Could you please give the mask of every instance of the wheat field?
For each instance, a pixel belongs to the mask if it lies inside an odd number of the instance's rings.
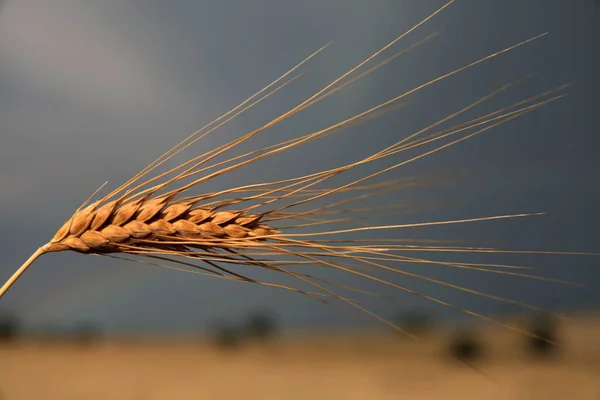
[[[468,366],[460,364],[445,354],[451,331],[442,329],[419,341],[375,332],[354,333],[346,331],[319,333],[291,333],[269,343],[248,345],[234,350],[219,349],[204,341],[187,338],[113,340],[85,343],[47,343],[32,341],[17,342],[0,347],[0,389],[5,399],[15,400],[38,399],[116,399],[344,399],[568,399],[577,400],[598,399],[600,394],[600,318],[597,313],[575,316],[560,328],[560,352],[553,360],[533,359],[525,350],[524,337],[498,328],[481,327],[479,338],[485,349],[481,359]]]

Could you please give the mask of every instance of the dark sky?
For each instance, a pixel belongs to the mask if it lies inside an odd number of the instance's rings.
[[[445,1],[396,0],[222,1],[215,2],[118,0],[104,2],[7,0],[0,13],[0,220],[2,226],[0,280],[4,280],[69,217],[71,212],[105,180],[114,187],[176,142],[242,101],[324,44],[334,43],[311,63],[309,75],[183,154],[189,157],[246,132],[289,108],[438,9]],[[459,145],[392,172],[386,179],[449,173],[456,179],[438,186],[386,195],[383,203],[435,203],[434,211],[376,221],[385,224],[541,211],[549,214],[536,218],[410,230],[388,236],[491,241],[507,248],[600,252],[597,174],[600,170],[598,100],[600,61],[598,49],[600,11],[593,0],[559,1],[535,0],[459,0],[395,46],[396,52],[436,32],[440,34],[345,90],[247,144],[240,152],[318,129],[389,99],[467,63],[546,31],[549,35],[407,97],[404,108],[339,135],[208,184],[197,190],[207,190],[312,172],[363,157],[431,123],[503,85],[530,74],[535,76],[485,105],[473,117],[569,82],[572,86],[568,97]],[[28,324],[92,322],[110,330],[193,331],[218,319],[237,320],[252,310],[270,308],[289,327],[362,323],[342,313],[296,294],[96,257],[62,253],[43,256],[0,303],[0,312],[18,312]],[[535,273],[586,283],[580,288],[479,272],[437,267],[405,267],[418,273],[552,309],[600,306],[598,258],[566,256],[471,256],[464,261],[517,264],[539,268]],[[395,282],[486,314],[517,310],[501,303],[395,276]],[[391,289],[358,282],[362,287],[392,294]],[[381,311],[389,317],[394,309]]]

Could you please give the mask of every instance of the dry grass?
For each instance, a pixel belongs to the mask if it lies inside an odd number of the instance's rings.
[[[600,326],[597,316],[589,318],[575,318],[561,330],[562,347],[560,357],[549,362],[529,359],[523,352],[523,337],[502,329],[488,329],[479,337],[486,347],[485,357],[477,364],[481,374],[445,358],[446,334],[441,331],[421,341],[399,340],[397,335],[333,333],[318,336],[299,334],[259,347],[224,352],[199,342],[191,341],[108,342],[87,345],[22,343],[0,348],[0,389],[8,399],[129,399],[307,399],[527,399],[570,398],[580,400],[597,399],[600,394],[600,343],[598,333]]]
[[[377,297],[376,293],[327,281],[311,273],[295,271],[295,267],[313,266],[332,269],[397,289],[403,292],[500,324],[488,317],[378,277],[371,270],[386,271],[533,309],[534,307],[406,271],[396,267],[399,263],[430,264],[531,278],[536,278],[510,266],[438,261],[426,258],[407,256],[408,252],[463,253],[511,253],[507,250],[401,240],[371,240],[346,236],[371,231],[454,224],[530,216],[535,214],[479,216],[462,220],[430,221],[409,224],[365,225],[342,230],[326,228],[341,219],[359,221],[359,215],[342,216],[337,206],[395,188],[409,187],[415,183],[400,180],[374,184],[368,181],[494,128],[557,100],[565,95],[564,85],[457,124],[455,119],[518,83],[509,83],[438,121],[360,160],[320,172],[277,181],[245,185],[218,192],[197,194],[192,191],[203,183],[254,163],[367,121],[402,105],[401,100],[422,89],[540,38],[543,34],[494,52],[425,83],[352,117],[303,136],[242,154],[231,154],[241,144],[339,91],[431,37],[398,52],[365,70],[366,66],[454,2],[450,2],[296,106],[257,129],[170,169],[160,172],[169,160],[239,115],[300,77],[299,68],[325,48],[320,49],[247,100],[179,143],[126,182],[90,205],[87,200],[46,245],[42,246],[0,290],[1,296],[37,257],[46,253],[68,250],[114,257],[135,256],[134,261],[296,291],[327,304],[342,304],[377,319],[401,332],[402,328],[380,317],[357,300],[337,294],[339,288]],[[233,272],[235,266],[254,266],[285,275],[314,289],[306,290],[251,279],[248,267],[243,273]],[[393,157],[392,165],[373,172],[368,172],[343,184],[321,188],[332,180],[376,161]],[[323,205],[310,206],[338,194],[347,194],[347,199]],[[305,233],[293,233],[299,227],[315,229]],[[441,129],[441,124],[453,123],[453,127]],[[218,161],[223,154],[227,157],[225,161]]]

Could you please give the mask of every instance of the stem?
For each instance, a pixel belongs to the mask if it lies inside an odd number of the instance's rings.
[[[43,247],[39,247],[30,257],[16,272],[12,275],[0,289],[0,299],[6,292],[14,283],[25,271],[37,258],[47,251]]]

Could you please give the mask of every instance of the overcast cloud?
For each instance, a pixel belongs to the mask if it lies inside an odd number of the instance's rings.
[[[318,0],[301,2],[228,0],[219,2],[118,0],[98,2],[71,0],[6,0],[0,10],[0,187],[0,222],[2,226],[0,280],[4,280],[41,244],[45,242],[80,203],[107,179],[112,188],[172,145],[232,107],[329,41],[335,42],[311,64],[311,73],[269,102],[198,144],[183,156],[196,154],[264,123],[403,32],[444,3],[440,1],[376,1]],[[480,57],[546,31],[551,34],[516,51],[411,97],[404,109],[364,127],[344,142],[343,151],[322,145],[284,157],[276,168],[242,171],[214,185],[235,185],[246,179],[265,180],[339,164],[386,145],[398,135],[414,131],[502,85],[534,72],[536,76],[488,108],[492,109],[565,83],[573,83],[570,97],[484,136],[405,169],[409,175],[433,172],[468,172],[469,180],[428,192],[403,193],[400,201],[415,201],[462,202],[460,207],[417,216],[421,219],[546,210],[550,214],[535,221],[491,224],[437,231],[436,239],[484,236],[521,247],[597,252],[600,191],[595,188],[600,164],[597,154],[600,123],[597,117],[600,61],[597,49],[599,11],[594,1],[504,1],[460,0],[398,45],[398,50],[438,30],[441,34],[301,118],[294,119],[247,145],[253,148],[315,129],[356,113]],[[352,323],[357,321],[299,295],[75,254],[54,254],[42,257],[1,302],[0,311],[18,311],[28,323],[91,321],[108,329],[193,330],[219,318],[236,319],[253,309],[272,308],[288,326]],[[472,273],[459,277],[445,270],[429,270],[433,276],[550,307],[591,307],[599,305],[597,260],[592,258],[524,257],[523,263],[544,268],[549,275],[589,282],[589,287],[573,289],[511,279],[500,282],[496,276]],[[448,301],[470,305],[477,299],[439,289]],[[480,306],[483,312],[502,311],[503,307],[491,302]]]

